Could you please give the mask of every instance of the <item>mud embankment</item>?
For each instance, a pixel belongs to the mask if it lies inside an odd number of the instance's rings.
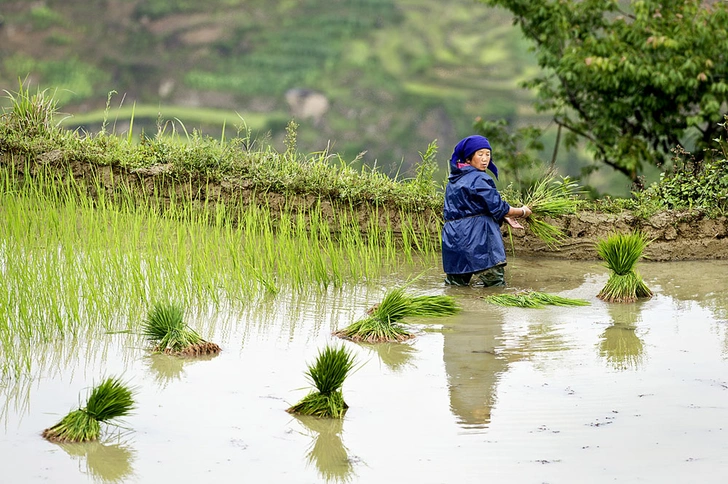
[[[100,166],[79,162],[64,162],[59,155],[50,152],[29,163],[17,157],[0,157],[0,164],[12,166],[19,175],[36,176],[41,173],[51,173],[60,179],[71,177],[85,186],[90,195],[94,196],[100,189],[111,195],[122,190],[131,190],[148,199],[162,195],[162,203],[168,203],[173,197],[179,201],[187,200],[200,209],[218,204],[266,204],[273,215],[284,208],[306,212],[316,208],[325,219],[332,220],[341,212],[353,213],[363,231],[369,231],[372,226],[388,227],[397,232],[401,232],[403,224],[413,224],[418,233],[426,234],[434,241],[438,242],[442,216],[437,209],[408,215],[394,208],[366,204],[352,205],[348,202],[309,194],[304,195],[284,194],[256,189],[246,180],[213,180],[200,175],[175,173],[171,166],[163,165],[135,170],[117,166]],[[645,219],[625,211],[618,213],[601,213],[584,211],[572,216],[546,220],[562,229],[568,237],[558,250],[551,249],[527,230],[514,230],[509,234],[504,223],[503,233],[508,250],[522,256],[580,260],[598,260],[595,246],[598,241],[612,233],[642,230],[652,241],[645,250],[644,257],[649,260],[662,261],[728,259],[728,217],[710,219],[696,212],[662,212]]]

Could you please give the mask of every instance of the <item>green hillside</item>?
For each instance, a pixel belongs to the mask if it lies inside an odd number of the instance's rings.
[[[338,0],[334,2],[274,0],[212,0],[205,2],[158,0],[50,0],[35,2],[0,0],[0,88],[14,92],[20,78],[30,85],[54,90],[64,113],[70,114],[64,125],[92,130],[99,129],[104,120],[120,133],[127,129],[132,111],[135,129],[155,133],[159,124],[173,122],[190,133],[194,128],[212,136],[235,136],[235,125],[244,124],[259,136],[270,136],[274,143],[282,143],[288,121],[294,118],[299,125],[298,148],[305,152],[330,150],[350,161],[358,158],[389,173],[407,176],[429,143],[436,139],[443,168],[454,142],[470,133],[475,117],[508,119],[511,124],[548,123],[548,118],[535,116],[530,103],[531,94],[518,87],[521,81],[534,75],[538,69],[519,30],[511,25],[510,14],[469,0]],[[561,172],[574,174],[587,160],[563,153]]]

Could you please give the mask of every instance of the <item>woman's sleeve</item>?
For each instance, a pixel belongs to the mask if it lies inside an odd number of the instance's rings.
[[[510,205],[502,198],[496,187],[494,182],[483,176],[478,177],[473,187],[476,198],[479,204],[481,204],[485,212],[491,215],[494,219],[500,223],[508,213],[510,209]]]

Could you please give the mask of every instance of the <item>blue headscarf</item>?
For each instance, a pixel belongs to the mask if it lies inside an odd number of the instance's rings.
[[[457,163],[463,163],[477,151],[483,149],[488,149],[492,151],[491,147],[487,138],[479,135],[471,135],[461,140],[455,147],[450,161],[451,169],[457,168]],[[488,168],[494,175],[497,180],[498,178],[498,171],[491,155],[491,160],[488,166]]]

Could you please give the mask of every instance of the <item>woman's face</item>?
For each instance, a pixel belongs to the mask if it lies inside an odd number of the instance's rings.
[[[490,163],[491,155],[491,150],[487,149],[482,149],[475,152],[472,156],[470,160],[470,164],[475,168],[481,171],[485,171]]]

